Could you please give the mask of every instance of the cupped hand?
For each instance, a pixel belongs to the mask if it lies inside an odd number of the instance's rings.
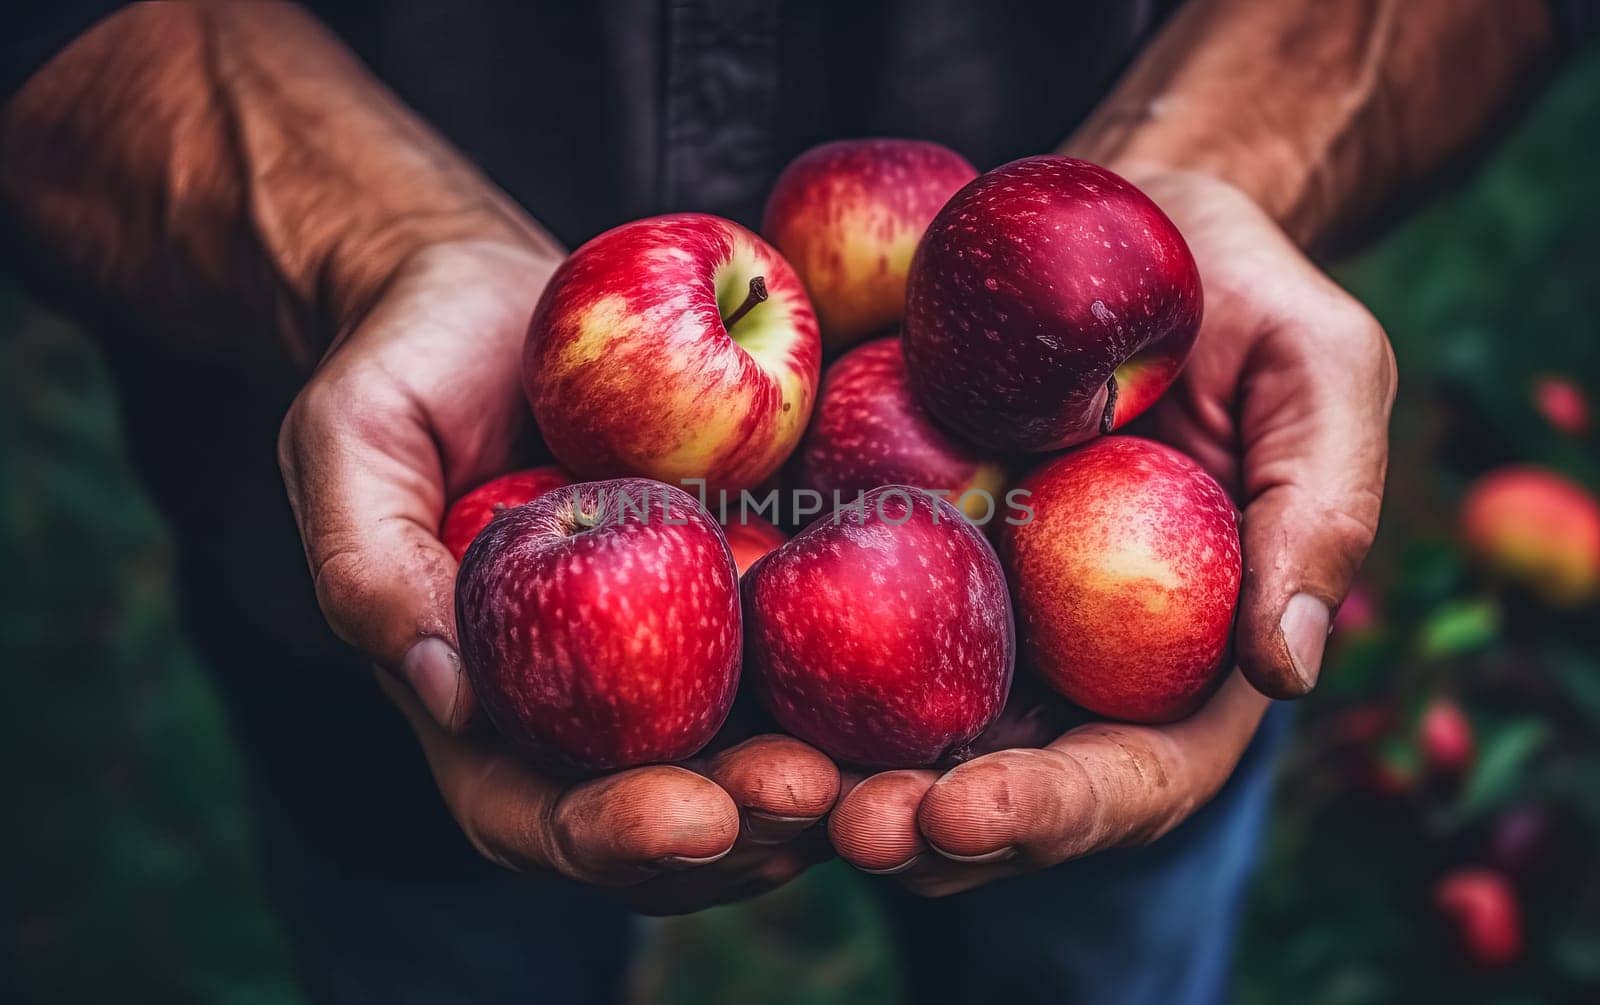
[[[1249,681],[1270,698],[1294,698],[1315,687],[1331,620],[1365,557],[1377,530],[1388,456],[1388,425],[1398,380],[1395,358],[1382,327],[1364,307],[1317,268],[1245,193],[1217,179],[1191,172],[1129,173],[1178,224],[1198,262],[1205,297],[1204,320],[1193,353],[1176,383],[1134,428],[1185,450],[1214,475],[1242,506],[1243,572],[1234,654]]]
[[[574,784],[550,777],[508,753],[476,725],[476,703],[457,654],[453,603],[456,562],[436,536],[447,502],[483,480],[521,465],[534,433],[519,379],[522,338],[540,292],[557,263],[552,256],[504,242],[450,242],[417,251],[390,279],[363,318],[335,344],[293,404],[281,428],[278,456],[322,609],[333,631],[375,661],[384,690],[398,703],[421,740],[446,805],[479,852],[509,868],[550,870],[579,881],[619,889],[635,906],[656,911],[688,910],[771,888],[798,873],[813,856],[805,833],[834,803],[840,781],[831,760],[797,740],[759,736],[690,767],[650,766]]]
[[[1394,358],[1381,327],[1364,308],[1317,269],[1248,196],[1220,180],[1195,173],[1124,171],[1173,217],[1196,256],[1205,292],[1205,318],[1193,354],[1178,381],[1133,429],[1178,446],[1204,465],[1241,503],[1244,572],[1233,646],[1239,668],[1194,716],[1170,725],[1090,724],[1070,731],[1043,748],[990,753],[948,771],[893,771],[869,777],[850,788],[830,817],[830,835],[841,856],[867,871],[895,874],[908,888],[929,895],[947,894],[1105,849],[1148,842],[1168,832],[1211,798],[1233,772],[1271,699],[1301,696],[1315,685],[1331,618],[1372,542],[1379,515],[1387,458],[1387,425],[1398,379]]]

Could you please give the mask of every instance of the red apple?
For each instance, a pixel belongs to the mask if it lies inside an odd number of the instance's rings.
[[[1003,450],[1044,451],[1070,446],[1124,425],[1154,402],[1179,373],[1195,340],[1202,313],[1201,281],[1192,255],[1176,227],[1152,201],[1129,182],[1093,164],[1059,155],[1019,159],[985,174],[956,194],[931,223],[912,263],[903,336],[912,385],[937,419],[980,445]]]
[[[1581,436],[1588,432],[1590,424],[1590,412],[1586,395],[1578,384],[1564,376],[1546,375],[1536,380],[1533,386],[1533,397],[1535,406],[1542,416],[1556,429],[1571,436]]]
[[[1452,927],[1459,948],[1472,963],[1485,968],[1505,967],[1521,957],[1523,946],[1521,909],[1513,886],[1502,874],[1488,868],[1461,868],[1442,877],[1434,889],[1434,905]]]
[[[1532,466],[1509,466],[1488,473],[1469,486],[1462,505],[1461,520],[1463,534],[1469,549],[1496,573],[1525,586],[1556,605],[1579,604],[1592,598],[1600,589],[1600,504],[1581,486],[1552,471]]]
[[[833,353],[898,324],[904,315],[906,276],[918,242],[935,214],[955,192],[978,174],[962,156],[936,143],[900,139],[860,139],[824,143],[799,156],[779,175],[766,207],[761,231],[797,269],[819,318],[825,348]]]
[[[683,759],[699,751],[714,735],[731,708],[740,671],[741,627],[737,570],[720,529],[693,497],[674,487],[640,478],[560,486],[491,522],[468,549],[457,579],[456,608],[461,656],[471,684],[494,725],[513,746],[540,759],[592,772]]]
[[[1001,566],[985,536],[949,503],[907,486],[886,486],[867,493],[861,504],[818,519],[789,542],[759,561],[745,576],[742,587],[746,617],[746,653],[755,688],[782,727],[840,760],[872,768],[906,768],[959,758],[1000,713],[1010,688],[1014,656],[1011,610]]]
[[[907,380],[900,339],[886,338],[859,346],[838,359],[826,370],[815,416],[796,454],[796,486],[819,492],[830,504],[835,497],[852,501],[858,494],[886,484],[908,484],[932,491],[945,492],[969,518],[986,522],[1004,516],[1003,495],[1005,472],[1001,464],[942,430],[914,397]]]
[[[1139,437],[1105,437],[1047,463],[1017,485],[1033,515],[1001,528],[1002,549],[1016,604],[1022,660],[1067,698],[1099,715],[1139,722],[1171,721],[1189,714],[1207,697],[1221,676],[1242,574],[1236,510],[1221,487],[1191,459],[1172,448]]]
[[[728,520],[721,524],[741,578],[755,562],[768,553],[783,545],[788,539],[786,535],[771,523],[763,518],[752,513],[730,512]]]
[[[460,498],[449,508],[442,525],[440,535],[442,541],[457,561],[461,560],[472,541],[495,516],[504,511],[534,500],[550,490],[571,483],[571,477],[555,466],[545,466],[511,473],[484,483]]]
[[[1424,709],[1418,725],[1418,738],[1423,760],[1430,772],[1438,776],[1459,777],[1471,764],[1475,755],[1474,732],[1471,723],[1459,705],[1450,699],[1431,700]]]
[[[709,215],[688,213],[639,220],[603,233],[576,250],[553,275],[532,318],[523,360],[524,386],[544,440],[564,467],[585,479],[637,474],[673,484],[704,478],[712,491],[752,488],[777,470],[796,445],[810,416],[819,376],[820,344],[815,318],[796,274],[770,245],[735,223]]]

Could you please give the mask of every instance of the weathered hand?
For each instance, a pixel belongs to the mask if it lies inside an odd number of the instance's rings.
[[[1137,426],[1196,458],[1241,502],[1244,572],[1235,640],[1236,657],[1248,680],[1271,698],[1299,697],[1312,689],[1317,679],[1332,613],[1343,599],[1373,540],[1379,518],[1388,452],[1388,421],[1397,387],[1396,363],[1384,331],[1367,310],[1313,265],[1247,195],[1221,181],[1197,173],[1163,173],[1134,178],[1178,223],[1199,264],[1205,298],[1205,318],[1193,354],[1176,384]]]
[[[686,910],[768,889],[796,875],[809,862],[803,832],[833,806],[839,775],[830,760],[796,739],[758,736],[693,766],[650,766],[570,785],[520,762],[473,726],[476,704],[457,655],[453,606],[455,563],[436,535],[447,501],[489,477],[517,466],[533,431],[519,376],[523,333],[540,291],[557,263],[551,257],[505,242],[454,242],[426,248],[407,259],[357,326],[331,350],[289,411],[280,435],[280,462],[324,613],[335,632],[377,662],[385,690],[403,709],[422,742],[446,803],[470,841],[488,858],[514,869],[549,869],[585,883],[625,889],[628,900],[647,910]]]
[[[1256,729],[1269,697],[1294,697],[1311,689],[1318,674],[1331,613],[1342,600],[1376,530],[1387,456],[1387,421],[1397,382],[1394,359],[1382,330],[1367,312],[1312,265],[1247,196],[1222,182],[1193,173],[1130,174],[1178,223],[1198,260],[1206,298],[1205,319],[1194,353],[1175,386],[1134,429],[1184,448],[1233,492],[1243,508],[1244,577],[1234,645],[1240,668],[1192,718],[1163,727],[1097,723],[1069,731],[1043,749],[1017,749],[988,754],[947,772],[899,771],[870,776],[851,789],[831,816],[830,833],[841,856],[868,871],[896,874],[908,888],[930,895],[948,894],[1111,847],[1149,842],[1170,830],[1213,796],[1230,775]]]

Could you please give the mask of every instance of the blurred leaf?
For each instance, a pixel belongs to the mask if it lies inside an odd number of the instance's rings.
[[[1556,968],[1571,979],[1587,983],[1600,983],[1600,931],[1589,929],[1565,932],[1552,942],[1550,957]]]
[[[1462,655],[1486,646],[1498,639],[1501,629],[1501,618],[1499,608],[1491,599],[1474,599],[1452,603],[1437,610],[1422,626],[1419,632],[1419,652],[1427,659],[1438,659]]]
[[[1396,661],[1395,643],[1388,633],[1380,632],[1362,637],[1339,639],[1333,648],[1329,671],[1322,676],[1319,693],[1335,698],[1352,698],[1369,694],[1392,674]]]
[[[1505,802],[1521,788],[1530,760],[1546,742],[1551,732],[1550,725],[1540,719],[1523,718],[1512,721],[1487,732],[1482,741],[1476,766],[1461,796],[1459,811],[1466,817]]]
[[[1415,611],[1427,611],[1437,606],[1459,590],[1464,580],[1465,566],[1464,558],[1453,542],[1435,539],[1409,541],[1405,546],[1401,564],[1401,575],[1394,599],[1400,615],[1406,616]]]
[[[1555,676],[1580,712],[1592,723],[1600,724],[1600,668],[1593,660],[1571,652],[1563,652],[1551,657],[1550,664]]]

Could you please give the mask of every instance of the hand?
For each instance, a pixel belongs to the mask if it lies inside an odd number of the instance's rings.
[[[356,327],[331,350],[290,409],[279,437],[280,462],[324,614],[335,632],[378,663],[384,690],[401,706],[419,737],[449,809],[479,852],[512,869],[549,869],[585,883],[625,889],[629,900],[649,910],[688,910],[776,886],[801,871],[810,856],[798,837],[831,807],[838,790],[838,775],[830,760],[798,740],[758,736],[701,764],[704,774],[671,765],[646,767],[572,785],[545,776],[479,735],[469,735],[477,706],[457,655],[453,609],[455,562],[436,536],[446,502],[477,483],[519,465],[534,433],[519,380],[522,337],[540,291],[556,265],[552,256],[498,241],[444,243],[409,257]]]
[[[1302,696],[1316,681],[1331,616],[1370,546],[1377,525],[1387,456],[1387,424],[1398,377],[1387,339],[1371,315],[1313,266],[1254,202],[1228,184],[1197,174],[1124,172],[1161,204],[1182,230],[1199,263],[1206,300],[1204,322],[1194,353],[1177,383],[1136,428],[1185,449],[1243,502],[1244,575],[1235,638],[1238,669],[1203,708],[1186,721],[1164,726],[1092,724],[1071,730],[1043,749],[1008,750],[980,757],[948,772],[900,771],[871,776],[851,789],[832,814],[829,831],[841,856],[868,871],[894,873],[907,887],[927,895],[948,894],[1103,849],[1155,840],[1208,801],[1229,777],[1265,710],[1267,697]]]

